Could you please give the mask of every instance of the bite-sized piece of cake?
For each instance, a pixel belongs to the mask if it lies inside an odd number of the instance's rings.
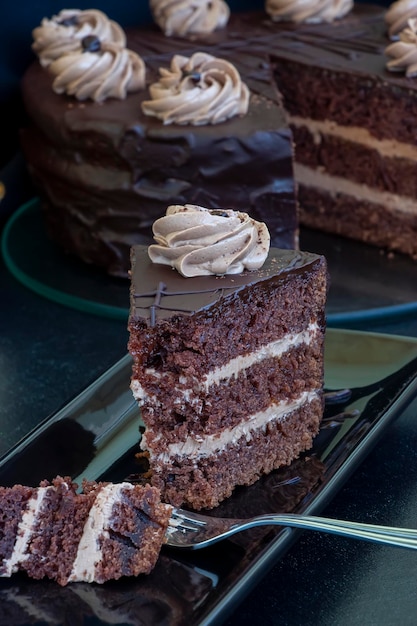
[[[22,512],[26,510],[30,505],[36,492],[33,488],[21,485],[17,485],[12,489],[4,487],[0,487],[0,501],[2,514],[0,518],[0,555],[1,559],[0,572],[0,576],[10,576],[13,572],[18,570],[14,565],[16,551],[15,546],[18,534],[20,531],[19,525],[22,517]]]
[[[185,39],[168,38],[156,27],[149,38],[146,31],[136,31],[127,39],[127,47],[138,53],[146,65],[146,88],[127,94],[124,99],[109,97],[103,102],[78,101],[73,83],[64,86],[66,93],[54,93],[57,78],[37,61],[30,66],[22,81],[23,100],[31,122],[21,133],[22,148],[31,174],[39,191],[49,235],[61,248],[89,263],[103,267],[111,274],[126,276],[130,265],[130,246],[139,243],[152,243],[152,222],[163,216],[167,205],[189,203],[213,206],[226,206],[236,210],[249,210],[255,218],[267,222],[274,245],[294,249],[298,244],[298,220],[293,169],[293,141],[279,95],[271,82],[271,75],[264,49],[250,48],[243,39],[234,46],[209,47],[210,55],[222,61],[217,68],[200,67],[198,45]],[[160,86],[165,84],[165,94],[181,100],[184,108],[190,107],[193,115],[186,120],[167,111],[170,101],[162,103],[166,114],[154,116],[161,102],[148,103],[159,98]],[[204,117],[208,99],[219,102],[229,99],[228,87],[231,83],[240,97],[240,106],[218,106],[223,115]],[[85,63],[85,53],[62,56],[51,65],[58,71],[71,60],[75,68]],[[91,93],[102,96],[101,80],[92,82]],[[94,57],[103,53],[89,49],[88,57],[93,64]],[[81,93],[85,95],[88,85],[86,79]],[[62,76],[58,83],[62,92],[63,82]],[[186,57],[190,62],[176,62]]]
[[[230,495],[237,485],[250,485],[261,475],[290,462],[311,446],[313,438],[318,431],[323,407],[323,352],[327,271],[324,257],[308,253],[270,248],[266,228],[242,213],[189,206],[169,207],[166,216],[154,224],[156,244],[148,249],[139,245],[132,250],[131,299],[129,350],[133,358],[131,389],[140,406],[146,429],[141,444],[149,456],[153,484],[160,489],[164,500],[177,506],[184,503],[196,509],[213,507]]]
[[[78,581],[103,583],[108,580],[150,572],[155,564],[163,543],[171,512],[171,507],[160,502],[158,490],[148,485],[141,486],[124,483],[119,484],[84,482],[82,493],[76,493],[77,485],[68,478],[57,477],[52,483],[45,481],[37,488],[30,488],[19,485],[0,489],[0,505],[2,512],[0,554],[1,559],[0,576],[7,577],[18,571],[25,571],[29,577],[40,579],[45,577],[55,580],[62,585]]]

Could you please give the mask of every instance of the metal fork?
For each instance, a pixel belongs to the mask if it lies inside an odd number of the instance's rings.
[[[246,519],[218,518],[174,508],[166,534],[166,545],[178,548],[198,549],[209,546],[234,534],[257,526],[274,525],[320,531],[361,540],[406,548],[417,549],[417,530],[361,523],[299,514],[268,514]]]

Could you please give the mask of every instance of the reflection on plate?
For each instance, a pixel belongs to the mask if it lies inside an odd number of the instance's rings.
[[[295,530],[263,527],[242,533],[204,550],[187,552],[163,548],[158,564],[151,575],[99,585],[75,584],[60,589],[55,583],[30,581],[22,575],[0,581],[0,622],[13,626],[38,623],[63,624],[68,616],[77,616],[77,623],[103,624],[118,623],[147,626],[212,624],[246,593],[263,572],[287,550],[297,535]],[[325,416],[313,450],[287,467],[265,476],[250,487],[236,489],[233,495],[212,512],[216,515],[242,517],[271,512],[293,512],[318,513],[341,486],[385,429],[417,394],[417,339],[359,332],[330,329],[326,333],[325,376],[327,395]],[[78,481],[82,478],[118,481],[138,473],[142,469],[136,464],[135,453],[138,448],[140,415],[129,389],[131,362],[127,355],[71,402],[43,424],[0,461],[0,484],[8,485],[20,482],[34,485],[44,478],[69,474]]]
[[[2,249],[6,265],[12,274],[23,284],[37,293],[54,301],[79,310],[117,319],[126,320],[128,313],[128,289],[126,280],[109,277],[100,270],[87,265],[62,253],[46,236],[41,218],[39,201],[35,199],[24,205],[12,215],[3,232]],[[388,256],[378,249],[346,239],[302,228],[300,240],[301,248],[326,255],[328,262],[331,280],[327,309],[328,326],[358,323],[373,319],[402,316],[417,312],[415,285],[417,277],[417,264],[407,257],[400,255]]]

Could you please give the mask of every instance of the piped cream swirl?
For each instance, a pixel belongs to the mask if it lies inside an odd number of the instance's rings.
[[[172,60],[170,68],[160,68],[160,80],[149,87],[151,99],[142,103],[142,110],[147,115],[156,117],[166,124],[174,123],[179,124],[199,125],[220,123],[236,115],[243,115],[247,112],[249,104],[249,89],[242,81],[236,68],[226,60],[214,57],[206,53],[198,52],[189,57],[175,55]]]
[[[385,19],[388,29],[388,33],[391,39],[398,39],[400,32],[407,27],[409,19],[417,18],[417,0],[398,0],[390,5],[385,15]]]
[[[306,22],[311,23],[332,22],[345,16],[353,7],[353,0],[266,0],[265,9],[273,21],[290,21],[296,23]]]
[[[57,94],[65,93],[75,97],[79,100],[91,99],[99,103],[109,97],[124,99],[128,92],[136,91],[144,87],[145,79],[145,66],[143,61],[136,53],[113,43],[104,43],[95,51],[76,52],[63,55],[50,64],[49,71],[55,76],[52,87]]]
[[[410,19],[408,22],[408,27],[399,34],[400,40],[390,44],[385,51],[386,57],[392,57],[387,63],[386,68],[391,71],[405,72],[407,77],[412,77],[417,76],[417,19]]]
[[[150,8],[155,21],[166,36],[184,36],[197,33],[210,33],[217,29],[222,28],[227,24],[230,14],[230,10],[227,4],[222,0],[150,0]]]
[[[208,275],[238,274],[246,270],[255,270],[261,268],[269,254],[270,236],[265,224],[254,220],[245,213],[231,210],[209,209],[194,205],[170,205],[165,216],[157,220],[152,227],[156,243],[148,247],[149,256],[152,262],[171,266],[185,277]]]
[[[50,19],[44,18],[39,26],[32,31],[33,40],[32,49],[37,55],[42,66],[47,67],[51,62],[65,54],[82,50],[82,41],[85,37],[93,36],[99,39],[102,43],[107,42],[117,43],[121,48],[126,46],[126,38],[123,29],[115,22],[107,17],[103,12],[93,9],[89,10],[65,9]]]

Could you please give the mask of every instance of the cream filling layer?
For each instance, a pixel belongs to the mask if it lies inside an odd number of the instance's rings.
[[[27,550],[32,537],[38,516],[42,508],[43,503],[48,491],[55,488],[52,485],[47,487],[39,487],[36,491],[36,495],[29,499],[21,520],[18,526],[16,538],[12,554],[8,559],[3,561],[4,572],[0,575],[4,577],[9,577],[13,573],[17,572],[19,565],[29,558],[30,554]]]
[[[167,444],[165,451],[158,455],[151,453],[151,459],[163,463],[168,463],[174,457],[185,457],[194,460],[221,452],[230,444],[234,444],[245,438],[248,443],[260,429],[265,432],[268,424],[284,420],[294,411],[310,403],[319,397],[319,390],[305,391],[294,401],[284,401],[271,405],[265,410],[254,414],[245,422],[224,430],[220,433],[197,438],[190,436],[182,442]],[[141,441],[141,448],[146,450],[146,432]]]
[[[94,582],[96,575],[96,566],[101,561],[102,555],[102,551],[100,545],[100,539],[107,539],[109,536],[108,526],[112,513],[114,505],[120,501],[122,491],[126,489],[133,489],[132,485],[128,483],[122,483],[118,484],[110,484],[101,488],[90,511],[84,527],[83,532],[78,548],[77,554],[68,581],[73,582],[79,581]]]
[[[185,401],[190,402],[192,397],[203,391],[207,392],[212,385],[216,385],[236,377],[247,370],[252,366],[261,362],[266,359],[279,357],[291,349],[303,344],[310,345],[316,338],[318,333],[321,332],[317,322],[312,322],[304,331],[287,335],[285,338],[272,342],[245,356],[239,356],[230,360],[227,364],[217,367],[203,377],[201,381],[197,380],[193,381],[192,389],[183,387],[187,382],[185,378],[179,378],[179,385],[175,392],[183,397]],[[151,396],[147,394],[140,382],[134,379],[131,383],[132,392],[136,400],[140,403],[156,401],[155,396]],[[156,379],[161,379],[168,374],[158,372],[154,369],[147,369],[145,374],[153,376]]]
[[[372,136],[368,130],[360,127],[352,126],[347,127],[328,120],[324,121],[315,120],[308,118],[302,118],[298,116],[289,116],[289,123],[297,128],[306,127],[310,132],[316,145],[320,144],[322,140],[322,135],[326,135],[352,142],[357,143],[363,146],[376,151],[383,157],[396,158],[404,158],[417,161],[417,146],[389,139],[378,139]]]
[[[389,211],[395,213],[399,212],[413,215],[417,214],[417,202],[411,198],[387,192],[382,192],[372,188],[364,184],[359,184],[343,178],[327,174],[317,169],[313,169],[295,162],[294,168],[294,172],[297,183],[309,187],[321,190],[335,196],[340,193],[354,198],[358,201],[369,202],[373,204],[383,206]]]

